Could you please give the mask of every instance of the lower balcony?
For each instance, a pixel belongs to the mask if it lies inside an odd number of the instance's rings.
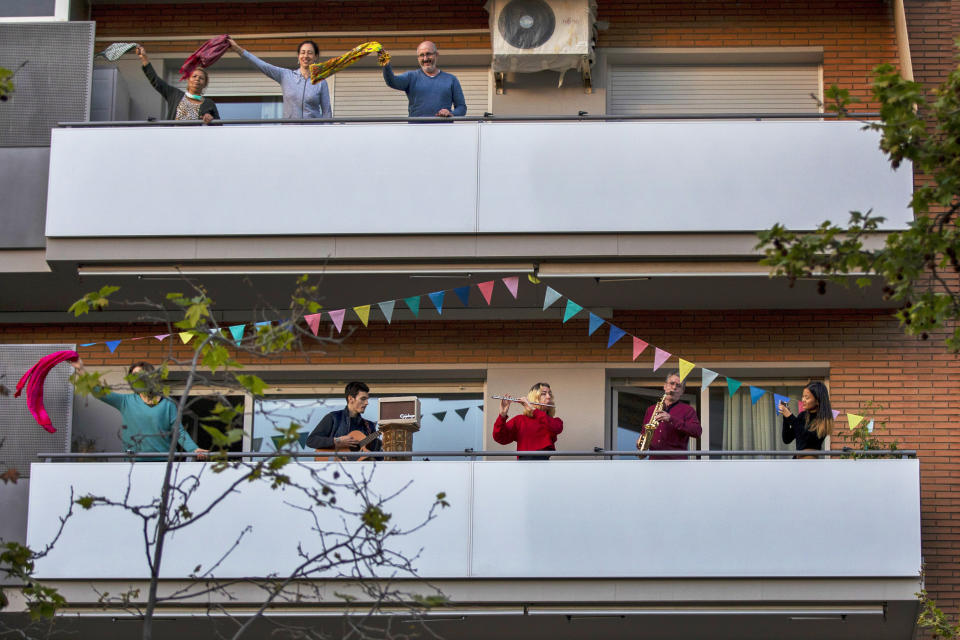
[[[299,582],[298,595],[269,607],[266,617],[332,631],[342,626],[345,613],[367,611],[372,598],[362,585],[386,585],[422,595],[439,588],[449,603],[426,612],[429,628],[446,637],[647,637],[910,638],[921,581],[919,467],[917,459],[725,460],[595,460],[558,458],[548,462],[485,461],[361,462],[334,464],[311,462],[290,465],[291,486],[273,491],[266,482],[241,483],[214,505],[238,476],[235,470],[214,474],[209,463],[180,463],[176,479],[191,494],[189,505],[193,515],[213,510],[169,537],[160,570],[162,592],[219,582],[226,590],[168,601],[158,609],[158,637],[205,637],[229,615],[247,616],[263,597],[263,584],[292,573],[305,557],[345,539],[358,524],[331,508],[318,508],[305,492],[322,484],[358,483],[392,515],[388,525],[409,533],[388,539],[388,551],[409,560],[411,572],[359,562],[321,569]],[[37,576],[63,589],[71,604],[64,614],[67,626],[89,633],[114,633],[137,625],[135,612],[98,601],[105,590],[115,594],[146,587],[148,572],[141,519],[119,507],[97,506],[88,511],[76,507],[51,552],[37,564]],[[70,499],[89,494],[144,504],[163,486],[163,463],[35,463],[31,469],[28,543],[38,549],[54,538]],[[339,509],[362,510],[363,503],[350,486],[336,489]],[[384,605],[374,619],[401,623],[410,616]],[[441,491],[450,505],[423,522]],[[337,594],[356,596],[352,605]]]

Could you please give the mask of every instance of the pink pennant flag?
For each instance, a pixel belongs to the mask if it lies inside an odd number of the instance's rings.
[[[167,338],[171,334],[160,334],[162,335],[158,335],[152,336],[159,341],[162,341]]]
[[[476,285],[480,291],[484,298],[487,304],[490,305],[492,298],[492,294],[495,282],[491,280],[486,282],[479,283]]]
[[[633,337],[633,358],[634,362],[640,354],[645,350],[648,345],[648,343],[636,337]]]
[[[663,350],[659,348],[655,348],[655,353],[653,371],[655,371],[661,367],[671,356],[672,354]]]
[[[315,336],[318,334],[320,321],[322,316],[322,311],[314,314],[305,315],[304,318],[312,332]]]
[[[346,309],[341,309],[328,312],[339,334],[341,331],[343,322],[345,314]]]
[[[504,278],[502,280],[510,292],[514,299],[517,299],[518,293],[518,288],[519,278],[516,276]]]

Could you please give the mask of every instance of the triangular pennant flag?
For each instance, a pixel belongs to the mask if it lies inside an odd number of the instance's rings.
[[[486,282],[480,283],[476,285],[480,291],[488,305],[492,304],[491,303],[493,290],[495,282],[491,280]]]
[[[616,342],[626,334],[626,332],[620,328],[614,325],[610,324],[607,348],[611,348]]]
[[[519,279],[516,275],[511,277],[503,278],[502,281],[510,292],[514,299],[517,299],[518,295],[518,289]]]
[[[480,404],[482,405],[477,405],[477,408],[482,411],[484,409],[484,405]]]
[[[319,327],[322,316],[322,312],[312,314],[306,315],[305,314],[304,318],[312,332],[315,336],[318,335]]]
[[[340,310],[328,311],[329,315],[336,328],[338,333],[340,333],[342,329],[343,322],[345,314],[346,309],[338,309]]]
[[[443,299],[444,301],[445,291],[436,291],[438,292],[429,293],[428,296],[431,301],[435,307],[438,313],[442,315]]]
[[[458,287],[453,289],[454,292],[465,307],[469,306],[469,302],[470,286],[464,286],[462,287]]]
[[[172,334],[162,334],[153,336],[156,339],[161,342],[171,335]]]
[[[562,295],[549,286],[547,285],[544,298],[543,310],[545,310],[554,304]]]
[[[727,383],[729,396],[732,397],[738,391],[742,384],[741,382],[732,378],[726,377]]]
[[[252,451],[259,451],[262,444],[262,438],[253,438],[251,442],[252,446]]]
[[[567,301],[564,313],[563,322],[565,323],[574,316],[582,310],[582,307],[568,298]]]
[[[833,418],[835,421],[842,411],[839,410],[832,410]]]
[[[655,371],[658,369],[670,358],[672,354],[661,349],[657,347],[655,349],[655,353],[653,371]]]
[[[682,358],[679,358],[679,375],[681,382],[684,381],[687,376],[690,372],[696,365]]]
[[[95,342],[93,343],[85,343],[80,345],[80,347],[88,347],[96,345],[97,344],[99,344]]]
[[[391,300],[378,303],[379,308],[384,315],[387,323],[390,324],[392,319],[392,315],[394,310],[395,304],[395,300]]]
[[[589,316],[588,335],[592,335],[603,323],[604,325],[604,320],[591,312]]]
[[[718,373],[714,371],[705,368],[701,368],[702,376],[701,390],[705,389],[718,377]]]
[[[467,414],[469,410],[469,407],[467,408],[454,409],[457,414],[462,420],[465,419]]]
[[[144,339],[144,336],[140,336],[140,337],[129,338],[128,340],[133,341],[140,340]]]
[[[181,332],[178,334],[184,345],[190,342],[195,335],[191,332]]]
[[[751,385],[749,386],[751,397],[751,403],[756,404],[759,399],[766,393],[766,390]]]
[[[369,317],[371,305],[367,304],[367,305],[358,306],[353,308],[354,311],[357,315],[365,327],[368,326]]]
[[[272,436],[271,439],[273,442],[275,449],[279,451],[282,445],[281,443],[282,443],[284,437],[282,436]]]
[[[267,320],[269,321],[263,321],[255,323],[254,324],[255,328],[259,330],[262,327],[267,326],[271,326],[271,321]]]
[[[244,336],[245,328],[245,324],[239,324],[228,327],[229,331],[238,346]]]
[[[648,345],[648,343],[634,336],[633,339],[633,355],[632,359],[636,360],[639,355],[645,350]]]
[[[864,416],[853,414],[848,413],[847,416],[848,423],[851,430],[855,429],[864,419]]]
[[[527,274],[528,281],[529,281],[533,284],[541,284],[541,280],[535,276],[531,274]]]
[[[447,414],[447,410],[442,412],[437,412],[432,414],[437,420],[442,422]]]
[[[781,403],[789,404],[790,400],[788,396],[781,395],[774,392],[774,408],[775,412],[779,412],[779,407]]]
[[[415,317],[418,317],[420,306],[420,296],[414,296],[403,299],[404,301]]]
[[[104,343],[108,348],[111,353],[113,353],[121,342],[121,340],[111,340]]]
[[[298,439],[299,443],[302,448],[306,449],[307,447],[306,441],[309,436],[309,431],[303,431],[298,434]]]
[[[874,420],[870,420],[870,421],[867,425],[867,432],[872,433],[874,429]]]

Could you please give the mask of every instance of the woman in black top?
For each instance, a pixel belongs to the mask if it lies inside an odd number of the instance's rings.
[[[822,450],[824,440],[833,430],[833,415],[826,386],[822,382],[814,381],[806,385],[802,393],[799,415],[793,415],[786,403],[780,402],[779,410],[783,417],[782,440],[786,445],[795,440],[797,451],[812,450]]]
[[[170,85],[158,77],[147,56],[145,48],[141,46],[137,48],[137,54],[141,60],[143,72],[151,84],[164,98],[166,102],[165,120],[202,120],[206,124],[219,117],[215,103],[209,98],[201,96],[208,82],[208,77],[206,71],[199,67],[194,70],[187,79],[187,90],[184,91]]]

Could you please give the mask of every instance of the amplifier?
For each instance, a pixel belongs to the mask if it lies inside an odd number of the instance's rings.
[[[406,396],[402,397],[379,397],[379,419],[378,424],[382,426],[406,426],[415,430],[419,429],[420,409],[419,399],[415,396]]]

